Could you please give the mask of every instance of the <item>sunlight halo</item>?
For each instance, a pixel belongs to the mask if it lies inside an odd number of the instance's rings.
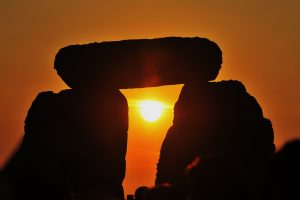
[[[149,122],[154,122],[158,120],[161,116],[163,112],[164,108],[165,110],[165,106],[161,101],[151,100],[143,100],[139,102],[139,109],[142,116],[144,120],[148,121]]]

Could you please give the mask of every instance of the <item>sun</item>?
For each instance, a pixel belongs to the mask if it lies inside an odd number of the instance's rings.
[[[164,105],[163,103],[159,101],[149,100],[144,100],[139,103],[139,106],[142,117],[147,121],[150,122],[154,122],[158,120],[161,116],[164,109]]]

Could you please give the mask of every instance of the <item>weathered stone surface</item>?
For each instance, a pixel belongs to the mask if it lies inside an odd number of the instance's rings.
[[[73,89],[61,91],[57,94],[50,92],[41,92],[34,101],[28,113],[25,123],[25,133],[23,141],[15,156],[11,159],[5,169],[5,173],[12,181],[16,187],[16,193],[19,200],[61,199],[71,194],[84,193],[90,191],[105,193],[111,195],[120,199],[124,199],[122,184],[125,174],[125,160],[127,141],[128,119],[128,107],[126,98],[117,90],[80,91]]]
[[[180,190],[186,190],[185,167],[193,161],[196,156],[205,156],[215,152],[224,155],[233,160],[247,172],[253,180],[260,182],[266,171],[267,165],[275,152],[274,135],[271,122],[263,116],[262,110],[255,98],[248,93],[242,83],[235,81],[223,81],[221,82],[211,82],[199,84],[186,84],[183,88],[174,109],[174,118],[172,127],[169,129],[165,139],[161,148],[160,158],[157,167],[157,172],[156,183],[169,182],[174,185]]]
[[[114,88],[134,88],[158,86],[172,84],[180,84],[196,80],[202,80],[207,81],[215,79],[221,66],[222,60],[222,53],[217,44],[205,38],[200,38],[196,37],[192,38],[169,37],[165,38],[151,39],[130,40],[95,43],[80,45],[73,45],[62,48],[57,54],[54,63],[56,71],[70,88],[95,87],[101,85],[105,85]]]

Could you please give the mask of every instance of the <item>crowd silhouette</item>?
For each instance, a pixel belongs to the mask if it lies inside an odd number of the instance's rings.
[[[185,84],[175,105],[173,124],[169,129],[162,144],[154,187],[141,186],[136,189],[135,194],[126,196],[128,200],[264,200],[300,199],[298,192],[300,176],[300,139],[289,142],[275,153],[274,136],[271,121],[263,116],[263,111],[254,97],[249,94],[241,82],[232,80],[216,82],[212,82],[217,76],[222,64],[222,52],[216,43],[204,38],[177,38],[173,37],[148,40],[133,40],[69,46],[59,51],[55,61],[55,66],[60,76],[72,88],[58,93],[48,92],[41,92],[33,102],[28,112],[25,122],[25,133],[20,147],[0,173],[0,199],[9,200],[125,200],[122,183],[125,176],[128,121],[128,107],[127,100],[118,89],[132,87],[145,87],[181,83]],[[128,70],[127,74],[122,68],[122,64]]]

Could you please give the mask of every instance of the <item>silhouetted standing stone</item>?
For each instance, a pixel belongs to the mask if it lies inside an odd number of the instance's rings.
[[[161,148],[160,158],[157,167],[156,185],[163,182],[169,182],[184,192],[187,186],[186,179],[184,174],[186,166],[197,156],[204,156],[213,153],[221,153],[234,160],[249,173],[255,181],[259,181],[265,172],[267,164],[273,155],[275,150],[273,142],[273,129],[270,121],[264,117],[261,109],[255,98],[248,94],[243,84],[237,81],[224,81],[220,82],[194,82],[185,84],[182,90],[174,109],[174,118],[172,127],[169,129]]]
[[[100,90],[65,90],[57,94],[50,92],[46,92],[40,93],[34,101],[28,113],[25,123],[25,133],[22,145],[19,150],[6,167],[6,173],[16,184],[17,192],[19,199],[33,200],[38,199],[58,199],[79,193],[89,191],[97,191],[109,194],[122,199],[124,198],[122,184],[125,174],[125,158],[127,141],[128,119],[128,107],[126,98],[118,90],[109,88],[103,88]]]

